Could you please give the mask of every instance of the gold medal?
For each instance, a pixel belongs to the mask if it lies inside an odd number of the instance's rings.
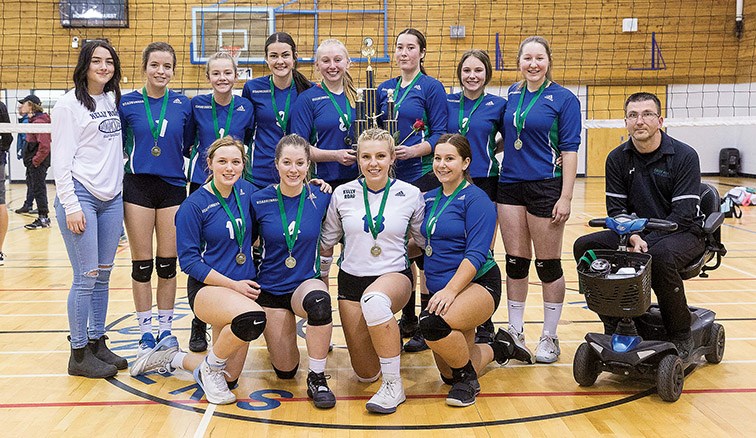
[[[152,155],[156,157],[160,156],[161,154],[161,150],[160,148],[156,143],[151,150]]]
[[[382,249],[376,243],[372,246],[370,251],[372,256],[377,257],[382,253]]]
[[[242,265],[246,262],[246,255],[240,252],[240,253],[237,254],[235,259],[237,264]]]
[[[285,266],[290,269],[293,269],[296,265],[297,264],[296,259],[292,256],[291,255],[285,259]]]
[[[345,145],[350,146],[353,144],[353,138],[352,140],[351,136],[348,136],[344,138],[344,141]]]
[[[514,144],[514,148],[517,150],[521,150],[523,145],[523,144],[522,140],[519,137],[515,140]]]
[[[431,256],[433,251],[431,245],[427,245],[425,248],[425,252],[426,256],[430,257]]]

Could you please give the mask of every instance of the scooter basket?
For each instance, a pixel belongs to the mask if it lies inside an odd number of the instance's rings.
[[[601,315],[616,317],[635,317],[644,313],[649,307],[651,303],[651,255],[643,253],[625,252],[613,250],[592,250],[594,257],[587,254],[580,261],[577,267],[579,283],[579,293],[584,294],[589,309]],[[591,268],[591,261],[602,259],[610,264],[602,273]],[[632,268],[635,272],[629,274],[617,273],[622,268]]]

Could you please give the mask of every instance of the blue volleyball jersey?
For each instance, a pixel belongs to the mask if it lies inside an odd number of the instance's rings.
[[[448,113],[446,99],[446,92],[441,82],[436,79],[423,74],[408,92],[406,96],[402,101],[396,116],[399,133],[398,142],[404,140],[403,145],[412,146],[428,140],[433,149],[439,137],[446,132]],[[396,175],[398,179],[408,182],[412,182],[432,171],[432,162],[433,152],[428,155],[407,160],[397,160],[396,169]],[[399,78],[392,78],[379,85],[377,92],[381,112],[386,115],[387,107],[387,96],[388,90],[394,90],[397,86]],[[423,120],[426,128],[411,135],[413,126],[417,120]],[[394,93],[394,101],[398,102],[405,92],[408,84],[403,84],[406,88],[401,88]]]
[[[148,122],[141,92],[134,91],[123,96],[118,107],[122,125],[124,152],[127,158],[124,172],[132,174],[145,174],[156,175],[174,186],[186,186],[186,177],[184,170],[184,146],[192,143],[193,137],[192,111],[189,98],[172,90],[168,90],[169,95],[164,122],[159,131],[158,145],[161,154],[157,157],[152,154],[154,140],[151,129],[157,124],[164,97],[156,98],[147,97],[154,120]]]
[[[203,187],[195,191],[180,205],[175,218],[178,256],[181,270],[198,281],[204,282],[210,271],[214,270],[233,280],[256,279],[256,271],[251,252],[252,243],[256,238],[254,223],[251,219],[251,197],[256,189],[251,183],[241,179],[235,184],[247,224],[242,246],[242,250],[246,257],[246,262],[240,266],[235,259],[240,250],[234,235],[235,231],[230,219],[214,194]],[[225,200],[230,210],[239,223],[240,213],[234,196],[232,192]]]
[[[522,92],[526,92],[520,113],[524,112],[530,102],[537,93],[528,91],[526,87],[519,88],[519,82],[510,87],[504,116],[504,148],[501,173],[499,181],[505,183],[544,180],[562,176],[561,166],[557,166],[556,161],[562,152],[577,152],[581,141],[581,117],[579,100],[572,92],[553,82],[544,91],[527,115],[520,137],[523,147],[517,151],[514,146],[517,135],[514,115]]]
[[[298,96],[296,86],[284,89],[279,89],[274,86],[276,105],[279,112],[279,117],[283,118],[287,96],[291,93],[289,123],[285,134],[275,117],[270,90],[270,74],[246,82],[243,88],[242,96],[252,102],[255,117],[254,124],[254,136],[249,151],[249,157],[251,173],[250,180],[258,187],[264,187],[270,184],[277,183],[279,179],[274,163],[274,157],[276,145],[284,135],[291,133],[291,113]]]
[[[497,222],[497,212],[484,190],[470,184],[457,194],[456,199],[452,201],[438,218],[434,232],[429,242],[432,248],[432,256],[424,256],[424,264],[427,289],[432,294],[444,288],[456,273],[463,259],[469,260],[478,272],[476,278],[486,272],[495,263],[490,254],[491,243],[495,234]],[[435,198],[441,196],[436,212],[440,210],[449,198],[443,195],[442,188],[437,188],[425,194],[425,215],[421,230],[422,236],[427,236],[427,223]]]
[[[496,132],[503,134],[504,111],[507,101],[499,96],[487,93],[476,110],[470,115],[476,101],[464,97],[464,108],[463,117],[467,119],[469,128],[465,136],[470,143],[472,156],[469,172],[472,178],[499,176],[499,161],[495,158],[496,140]],[[459,105],[462,92],[447,95],[448,119],[447,132],[452,133],[460,132],[459,113]]]
[[[290,293],[304,281],[320,276],[319,242],[322,223],[332,195],[321,192],[319,186],[309,185],[304,188],[309,191],[305,198],[299,232],[291,254],[296,259],[296,266],[290,269],[284,264],[289,255],[276,194],[276,186],[271,185],[255,193],[252,199],[252,218],[259,228],[258,233],[261,238],[262,256],[258,281],[262,289],[275,295]],[[293,233],[300,196],[290,197],[282,195],[289,233]]]
[[[187,155],[190,159],[188,173],[190,182],[201,184],[205,183],[209,174],[206,161],[206,155],[210,146],[217,138],[212,113],[212,94],[198,95],[191,99],[194,140],[186,147],[191,149]],[[234,106],[229,133],[224,132],[223,136],[231,136],[244,143],[249,139],[254,125],[254,111],[250,101],[240,96],[234,96]],[[217,125],[219,130],[224,130],[230,104],[223,106],[216,104]]]
[[[354,124],[347,128],[327,93],[318,84],[303,92],[295,105],[291,120],[292,132],[309,140],[312,145],[324,150],[332,150],[351,149],[353,146],[345,144],[345,138],[349,137],[355,145]],[[357,164],[345,166],[337,162],[320,162],[315,164],[317,177],[329,182],[340,179],[354,179],[358,176]],[[348,103],[346,93],[336,94],[331,93],[345,116]],[[350,122],[354,120],[355,109],[350,104],[351,112]]]

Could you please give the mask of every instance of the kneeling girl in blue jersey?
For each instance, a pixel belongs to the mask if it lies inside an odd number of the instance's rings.
[[[208,402],[216,404],[232,403],[237,399],[230,390],[239,378],[246,358],[248,343],[260,337],[266,325],[266,314],[256,301],[261,291],[256,280],[256,271],[251,255],[251,245],[255,238],[251,224],[250,198],[255,186],[241,178],[246,160],[242,143],[227,136],[214,142],[209,148],[207,162],[212,175],[210,181],[187,198],[176,214],[177,240],[181,270],[189,275],[187,293],[190,306],[200,319],[212,325],[214,342],[207,355],[180,352],[176,336],[166,336],[150,351],[135,361],[129,373],[133,376],[156,370],[172,372],[176,368],[194,372],[195,378],[204,391]]]
[[[501,273],[489,249],[496,230],[497,213],[486,192],[471,183],[469,172],[472,156],[469,141],[461,134],[445,134],[440,137],[434,152],[433,170],[443,186],[425,194],[425,217],[421,231],[426,238],[424,246],[426,283],[431,296],[426,310],[422,311],[419,318],[420,330],[433,352],[436,363],[444,382],[452,385],[446,400],[450,406],[470,406],[481,389],[476,374],[494,359],[503,364],[513,353],[506,343],[495,341],[490,344],[478,344],[474,342],[475,328],[491,317],[501,299]]]
[[[259,226],[262,254],[259,276],[261,291],[257,301],[265,310],[268,323],[264,333],[273,368],[280,379],[291,379],[296,375],[300,358],[297,342],[296,316],[307,319],[307,341],[308,361],[307,393],[317,408],[332,408],[337,400],[326,383],[325,369],[333,325],[331,299],[327,287],[320,278],[320,264],[318,249],[321,227],[331,197],[330,193],[323,193],[306,180],[311,162],[309,142],[294,133],[282,138],[275,149],[275,163],[281,183],[267,187],[253,194],[251,221]]]
[[[233,89],[237,74],[237,63],[228,52],[218,52],[210,56],[206,64],[206,76],[214,91],[209,94],[195,96],[191,101],[194,141],[185,145],[185,155],[190,158],[188,174],[190,194],[202,187],[209,175],[205,159],[210,146],[215,140],[227,136],[231,136],[238,140],[243,140],[246,145],[251,138],[254,121],[254,112],[251,102],[245,98],[233,95]],[[205,351],[207,347],[206,324],[196,317],[193,318],[189,346],[190,350],[196,352]]]
[[[364,132],[358,140],[357,159],[363,177],[340,186],[335,190],[328,210],[322,236],[322,249],[329,250],[343,238],[344,243],[338,277],[339,312],[352,366],[360,381],[373,383],[382,373],[383,381],[381,388],[366,404],[368,411],[387,414],[395,412],[398,405],[406,400],[400,374],[400,333],[394,314],[408,302],[411,289],[411,276],[407,254],[408,239],[410,235],[422,241],[419,231],[423,213],[423,198],[417,187],[389,176],[396,159],[393,138],[387,131],[374,128]]]

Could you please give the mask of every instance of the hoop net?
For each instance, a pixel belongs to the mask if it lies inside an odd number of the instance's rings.
[[[229,53],[233,58],[236,65],[238,65],[241,54],[243,47],[239,46],[228,45],[220,46],[220,50],[224,52]]]

